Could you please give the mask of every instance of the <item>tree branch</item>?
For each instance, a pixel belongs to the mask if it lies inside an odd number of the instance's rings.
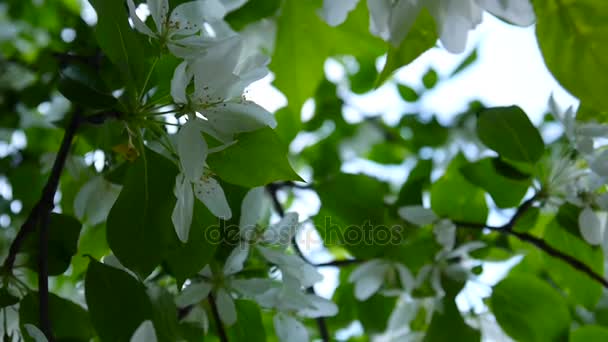
[[[529,243],[551,256],[561,260],[580,272],[584,273],[592,279],[600,283],[606,288],[608,288],[608,281],[600,274],[596,272],[590,267],[578,259],[555,248],[550,245],[544,240],[528,233],[523,232],[519,232],[512,230],[518,221],[532,206],[536,200],[538,200],[539,195],[538,193],[521,204],[512,218],[505,224],[499,227],[493,226],[489,226],[485,224],[457,221],[452,222],[461,228],[484,229],[488,229],[500,233],[516,237],[521,241]]]
[[[39,313],[39,322],[41,331],[44,333],[49,341],[53,341],[52,331],[50,321],[48,303],[49,298],[48,285],[48,246],[49,232],[48,232],[50,216],[54,206],[53,200],[59,184],[60,177],[64,168],[74,136],[81,122],[81,114],[80,109],[77,109],[70,119],[70,122],[66,130],[50,174],[41,196],[39,200],[32,210],[10,246],[8,255],[3,265],[3,271],[9,274],[12,273],[16,257],[20,250],[27,236],[35,231],[37,226],[39,226],[39,248],[38,271]]]
[[[291,182],[285,182],[281,183],[273,183],[266,186],[266,189],[270,195],[272,200],[275,211],[282,217],[285,215],[285,211],[277,196],[277,191],[283,186],[291,186],[295,183]],[[330,336],[328,328],[324,318],[319,316],[316,320],[319,334],[323,342],[330,342]],[[292,243],[294,250],[301,258],[312,266],[317,266],[310,262],[304,255],[298,244],[297,243],[295,235],[292,239]],[[307,288],[307,292],[316,295],[314,287],[310,286],[312,287]]]
[[[213,316],[216,323],[216,327],[218,332],[218,336],[221,342],[228,342],[229,340],[222,322],[219,313],[215,300],[212,294],[210,293],[208,297],[208,300],[211,307]]]

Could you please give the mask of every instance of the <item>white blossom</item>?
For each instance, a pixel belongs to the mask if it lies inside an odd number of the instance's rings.
[[[415,287],[414,277],[406,266],[402,264],[385,260],[375,259],[364,263],[355,268],[349,276],[348,281],[355,284],[355,297],[359,300],[363,302],[379,291],[381,287],[385,284],[387,278],[390,273],[396,271],[403,289],[407,292],[411,292]]]
[[[145,320],[147,321],[142,322],[139,326],[135,331],[130,340],[130,342],[156,342],[157,338],[153,323],[149,320]]]
[[[203,53],[217,42],[226,37],[217,35],[217,30],[213,30],[213,24],[220,25],[222,19],[226,13],[226,9],[219,0],[200,0],[187,2],[179,5],[168,15],[169,5],[168,0],[147,0],[148,9],[154,22],[156,31],[151,29],[137,16],[133,0],[127,0],[131,19],[136,30],[154,39],[158,39],[161,45],[166,45],[173,55],[183,58],[189,58],[197,56]]]
[[[419,205],[412,205],[410,206],[405,206],[398,209],[398,213],[400,217],[410,222],[419,226],[424,226],[433,223],[438,220],[438,217],[432,210]]]

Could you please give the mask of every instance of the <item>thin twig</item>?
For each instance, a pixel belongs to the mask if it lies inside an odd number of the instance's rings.
[[[285,211],[277,196],[277,192],[283,184],[288,182],[282,183],[275,183],[267,185],[266,189],[270,195],[272,200],[275,211],[282,217],[285,215]],[[330,336],[328,328],[325,319],[322,317],[318,317],[316,320],[317,325],[320,336],[323,342],[330,342]],[[295,252],[305,261],[313,266],[317,266],[310,262],[304,255],[302,251],[297,243],[295,236],[292,239],[292,244]],[[308,293],[315,295],[317,294],[312,286],[306,289]]]
[[[218,336],[221,342],[228,342],[229,340],[222,322],[219,313],[216,302],[212,294],[210,293],[208,297],[209,304],[210,304],[213,316],[216,323],[217,333],[218,331]]]
[[[483,223],[474,223],[470,222],[454,221],[454,224],[462,228],[485,229],[516,237],[521,241],[529,243],[551,256],[561,260],[580,272],[584,273],[594,280],[600,283],[606,288],[608,288],[608,280],[580,260],[557,249],[550,245],[544,240],[528,233],[515,231],[513,229],[519,220],[533,205],[539,196],[538,193],[521,204],[512,218],[505,224],[499,227],[493,226],[489,226]]]
[[[358,259],[347,259],[343,260],[336,260],[328,262],[316,264],[313,266],[318,267],[340,267],[353,265],[358,264],[364,262],[364,260]]]

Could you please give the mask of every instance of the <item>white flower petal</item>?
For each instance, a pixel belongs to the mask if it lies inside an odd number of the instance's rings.
[[[292,277],[300,282],[300,286],[305,287],[309,287],[318,282],[323,280],[323,276],[311,265],[297,256],[283,253],[285,252],[278,251],[260,246],[256,246],[258,250],[266,260],[273,264],[277,265],[283,274],[284,279],[287,276]]]
[[[392,0],[367,0],[367,5],[369,9],[370,15],[370,27],[369,29],[371,33],[385,40],[388,40],[390,35],[388,26],[392,8]]]
[[[24,324],[24,327],[31,338],[33,338],[35,342],[48,342],[48,340],[42,331],[32,324]]]
[[[251,234],[256,228],[257,223],[261,220],[268,203],[264,187],[257,187],[248,191],[244,197],[241,206],[241,214],[239,224],[241,238],[248,241],[252,238]]]
[[[401,283],[403,287],[406,292],[411,293],[415,287],[416,283],[416,281],[413,275],[409,269],[405,265],[401,264],[395,264],[395,266],[399,275],[399,278]]]
[[[443,248],[447,250],[451,250],[454,248],[456,237],[456,227],[451,221],[447,220],[442,220],[436,224],[433,228],[434,235],[436,240]]]
[[[401,0],[396,3],[391,11],[389,22],[390,41],[395,47],[399,47],[411,29],[420,13],[421,7],[417,1],[409,0]]]
[[[336,304],[331,301],[316,295],[312,294],[306,294],[305,297],[307,301],[307,307],[298,310],[298,315],[309,318],[328,317],[335,316],[338,312],[338,308]]]
[[[179,307],[184,307],[195,304],[201,301],[207,297],[212,289],[212,285],[205,282],[193,283],[195,284],[190,285],[180,292],[178,296],[175,299],[175,304]]]
[[[219,315],[222,322],[228,326],[233,325],[237,320],[237,314],[235,304],[230,294],[224,289],[220,288],[217,293],[216,298],[216,303]]]
[[[351,272],[349,276],[348,281],[352,283],[364,277],[373,272],[378,272],[379,269],[384,274],[388,268],[384,261],[379,259],[374,259],[369,261],[365,262],[358,266]]]
[[[275,244],[280,245],[286,248],[288,247],[299,226],[298,221],[298,214],[294,212],[289,212],[284,215],[279,222],[268,227],[264,232],[261,239],[264,243]]]
[[[136,8],[134,4],[133,0],[127,0],[127,4],[129,9],[129,14],[134,26],[136,30],[151,37],[156,37],[156,36],[146,25],[137,15],[136,12]]]
[[[179,5],[171,12],[170,20],[176,27],[176,32],[183,35],[193,34],[203,29],[204,22],[212,20],[222,19],[226,13],[224,6],[217,0],[200,0],[196,1],[191,1]]]
[[[281,342],[309,342],[309,338],[308,333],[305,326],[299,321],[292,317],[286,314],[279,312],[274,316],[273,320],[275,331],[278,337]]]
[[[186,92],[187,87],[194,75],[188,70],[188,64],[185,60],[177,66],[174,72],[171,82],[171,95],[175,103],[180,104],[184,104],[188,103]]]
[[[410,222],[419,226],[423,226],[434,223],[439,218],[432,210],[419,205],[413,205],[411,206],[405,206],[398,209],[398,213],[400,217]]]
[[[80,189],[75,198],[74,203],[74,211],[75,215],[79,220],[83,221],[92,226],[94,226],[106,220],[108,214],[116,200],[122,187],[107,181],[101,176],[96,176],[90,180]]]
[[[208,119],[207,124],[216,130],[231,135],[238,133],[254,131],[267,126],[272,128],[276,127],[277,123],[273,115],[262,107],[251,101],[241,101],[237,102],[226,102],[218,104],[208,108],[204,112],[205,117]]]
[[[536,18],[532,5],[529,0],[476,0],[480,7],[496,16],[516,25],[521,26],[530,26],[535,22]]]
[[[201,133],[199,119],[193,118],[184,124],[177,133],[177,153],[179,157],[182,171],[190,182],[195,182],[199,180],[203,174],[205,163],[208,152],[208,146]]]
[[[162,33],[165,24],[167,20],[167,16],[169,8],[168,0],[147,0],[148,8],[153,19],[156,25],[158,33]]]
[[[232,214],[224,193],[219,183],[213,177],[203,176],[200,181],[194,183],[194,188],[195,196],[202,202],[203,202],[213,215],[222,219],[227,220],[231,218]]]
[[[589,207],[585,207],[579,215],[578,220],[580,231],[582,236],[589,244],[594,245],[598,245],[602,242],[603,238],[603,231],[601,223],[599,218],[595,212]]]
[[[243,269],[244,265],[249,253],[249,243],[241,243],[232,250],[231,253],[227,259],[225,264],[223,268],[223,274],[227,276],[227,275],[231,275],[239,272]]]
[[[244,279],[234,278],[230,280],[230,287],[244,296],[249,298],[253,298],[261,295],[265,293],[273,286],[275,282],[269,279],[263,278],[256,278]]]
[[[130,342],[156,342],[157,338],[155,330],[152,321],[147,320],[142,323],[139,326],[135,331],[130,340]]]
[[[359,279],[355,283],[355,296],[358,300],[362,301],[366,300],[379,290],[384,281],[384,277],[380,276],[377,274],[370,274],[369,276],[365,276]]]
[[[358,3],[359,0],[324,0],[323,7],[320,11],[321,17],[331,26],[338,26],[346,20],[348,13],[354,9]]]
[[[171,217],[174,228],[179,239],[184,243],[188,241],[189,232],[191,227],[193,214],[194,198],[192,187],[192,185],[186,178],[182,172],[176,176],[176,182],[174,190],[174,195],[176,196],[177,200]]]

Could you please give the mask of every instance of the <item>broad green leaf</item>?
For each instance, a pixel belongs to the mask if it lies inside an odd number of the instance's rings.
[[[430,159],[420,159],[409,174],[407,180],[400,190],[398,196],[395,206],[398,207],[409,205],[422,205],[422,192],[424,187],[430,183],[430,176],[433,166],[433,161]]]
[[[447,141],[449,134],[448,128],[442,125],[438,122],[436,117],[433,117],[429,122],[421,121],[416,115],[404,115],[400,121],[399,126],[401,128],[405,128],[410,131],[412,136],[407,140],[411,141],[412,147],[417,150],[421,149],[423,147],[438,147],[444,145]]]
[[[574,1],[539,0],[533,2],[537,18],[536,29],[536,34],[546,65],[558,81],[575,96],[588,105],[599,110],[608,110],[608,98],[605,91],[608,87],[608,78],[604,76],[608,73],[608,24],[606,20],[608,16],[608,3],[603,1],[586,0]]]
[[[501,327],[512,338],[519,341],[556,341],[565,339],[568,335],[570,322],[570,314],[566,302],[557,290],[535,276],[519,274],[509,276],[494,287],[490,300],[492,311]]]
[[[484,193],[482,189],[475,186],[466,180],[458,169],[467,162],[461,154],[452,161],[445,174],[434,183],[431,187],[431,207],[438,216],[449,218],[453,220],[477,223],[485,223],[488,213],[488,208],[484,197]]]
[[[274,54],[270,67],[276,76],[275,84],[287,97],[289,107],[295,115],[299,116],[302,105],[307,99],[312,96],[318,84],[323,78],[323,66],[327,57],[340,54],[349,54],[362,57],[363,55],[380,56],[384,51],[384,44],[380,39],[372,36],[368,30],[369,22],[366,4],[362,1],[355,10],[350,13],[346,22],[335,28],[330,27],[318,16],[318,10],[322,5],[318,0],[287,0],[283,2],[277,22],[277,36]]]
[[[404,160],[408,154],[408,150],[401,144],[388,142],[379,142],[381,143],[374,144],[368,154],[367,158],[378,163],[385,164],[401,164]]]
[[[446,296],[442,299],[443,310],[434,312],[431,322],[423,341],[425,342],[460,341],[481,341],[481,333],[467,324],[463,318],[455,302],[455,298],[463,287],[461,285],[452,281],[444,281],[444,285],[446,292]]]
[[[549,275],[556,283],[568,296],[573,302],[591,309],[595,306],[600,299],[602,294],[602,286],[598,283],[566,263],[560,260],[544,254],[544,260]],[[562,226],[557,218],[547,225],[544,234],[544,238],[547,243],[553,247],[565,253],[574,257],[590,267],[599,274],[603,274],[603,254],[601,248],[592,246],[587,243],[577,235],[574,235]],[[567,225],[574,228],[576,233],[578,233],[578,210],[571,215],[574,219],[572,225]]]
[[[356,305],[358,314],[357,317],[363,326],[366,332],[371,333],[379,333],[386,330],[389,318],[396,304],[396,297],[387,297],[380,294],[376,294],[364,301],[357,301]]]
[[[174,302],[174,295],[168,292],[168,290],[162,287],[154,286],[150,286],[147,290],[148,297],[149,297],[153,307],[153,322],[158,341],[163,341],[170,342],[179,340],[178,336],[180,335],[178,317],[178,311],[175,303]]]
[[[63,214],[51,213],[48,230],[49,230],[48,257],[48,267],[49,275],[59,275],[66,271],[70,265],[72,256],[76,254],[78,241],[81,228],[80,222],[71,216]],[[23,252],[28,255],[28,260],[26,265],[31,269],[38,270],[38,250],[39,233],[38,230],[27,237],[24,243]]]
[[[49,297],[49,315],[55,339],[59,341],[89,341],[95,334],[94,330],[86,310],[78,304],[60,297],[50,292]],[[39,301],[37,292],[31,292],[21,300],[19,311],[19,323],[23,331],[23,325],[28,324],[39,325]],[[24,334],[25,341],[34,341],[26,334]]]
[[[108,216],[107,223],[107,241],[113,252],[124,266],[134,271],[144,278],[163,260],[169,247],[176,244],[177,237],[175,233],[171,219],[171,214],[176,200],[173,194],[173,189],[178,168],[172,163],[162,156],[150,150],[145,150],[145,158],[141,157],[129,165],[120,194]]]
[[[238,320],[236,324],[230,327],[227,332],[231,341],[240,341],[263,342],[267,341],[266,333],[263,325],[260,307],[255,302],[247,300],[236,300],[235,302]]]
[[[531,183],[530,179],[520,181],[507,178],[498,173],[495,169],[491,158],[485,158],[478,161],[466,165],[461,168],[461,172],[468,181],[482,188],[489,193],[496,204],[499,208],[506,208],[518,206],[521,200],[526,193]]]
[[[539,132],[533,125],[524,111],[520,108],[516,106],[498,107],[483,110],[478,116],[477,125],[477,134],[479,138],[486,146],[495,151],[502,157],[510,160],[532,164],[538,161],[542,155],[544,150],[544,143]]]
[[[288,147],[271,128],[263,128],[252,132],[242,133],[236,137],[237,143],[217,153],[209,155],[207,162],[212,170],[222,179],[226,182],[246,187],[254,187],[280,180],[302,180],[292,169],[287,158]]]
[[[128,341],[137,328],[142,322],[153,318],[153,307],[143,285],[130,275],[124,271],[105,265],[91,259],[85,279],[85,296],[90,315],[91,321],[97,333],[102,341]]]
[[[195,201],[194,208],[194,214],[188,242],[184,244],[180,244],[169,251],[165,260],[168,271],[174,276],[179,284],[183,283],[186,279],[195,275],[211,260],[220,242],[219,238],[221,234],[220,229],[219,220],[209,212],[209,210],[199,201]]]
[[[281,0],[250,0],[241,7],[225,16],[226,23],[227,21],[233,29],[239,31],[247,25],[261,20],[264,18],[272,16],[276,13],[280,6]]]
[[[356,256],[367,258],[379,255],[388,242],[380,243],[376,238],[374,230],[387,228],[383,226],[379,228],[384,221],[385,210],[384,197],[388,190],[386,184],[374,178],[365,175],[339,174],[320,184],[318,189],[324,189],[319,195],[322,204],[320,212],[315,218],[316,227],[327,246],[343,245]]]
[[[575,330],[571,331],[570,335],[569,342],[593,342],[608,341],[608,328],[594,325],[580,327]]]
[[[95,71],[91,67],[84,64],[71,64],[60,72],[60,79],[58,85],[58,90],[69,100],[86,108],[109,108],[115,105],[117,101],[111,94],[104,82]]]
[[[16,304],[20,301],[20,299],[11,293],[6,287],[2,287],[1,289],[0,287],[0,308],[4,308]]]
[[[384,67],[380,74],[376,84],[378,86],[385,82],[393,73],[397,69],[407,65],[413,61],[426,51],[433,47],[438,39],[435,21],[427,9],[422,9],[419,14],[410,30],[400,46],[396,48],[389,44],[388,53]]]
[[[376,58],[373,56],[366,56],[357,58],[358,65],[359,67],[356,73],[348,75],[350,86],[351,91],[357,94],[363,94],[373,90],[374,83],[378,76],[378,71],[376,67]]]
[[[91,0],[91,4],[95,9],[98,20],[95,30],[97,41],[104,53],[121,72],[124,81],[133,88],[143,83],[145,70],[143,36],[135,32],[129,25],[127,13],[127,9],[123,0]],[[140,90],[134,88],[135,91]]]

